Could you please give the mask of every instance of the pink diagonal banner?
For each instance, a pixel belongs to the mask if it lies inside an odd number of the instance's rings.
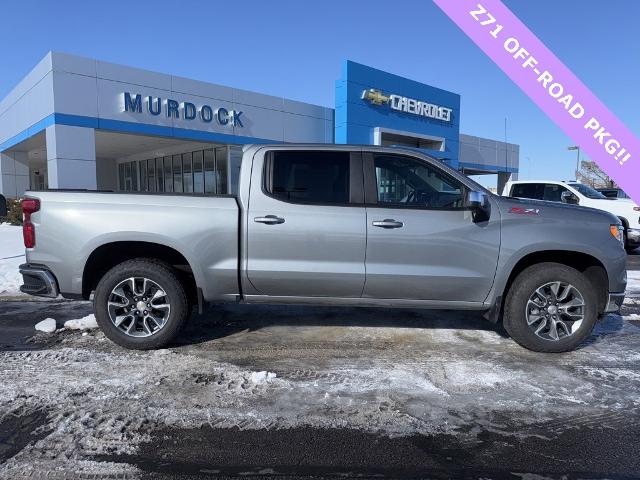
[[[640,203],[640,142],[622,123],[500,0],[434,0],[437,5],[589,156],[636,201]]]

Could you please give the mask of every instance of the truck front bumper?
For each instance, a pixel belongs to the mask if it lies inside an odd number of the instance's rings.
[[[610,313],[614,313],[619,312],[622,306],[624,301],[625,295],[624,293],[609,293],[608,298],[607,304],[605,308],[604,314]]]
[[[57,281],[52,272],[46,266],[35,264],[23,264],[19,266],[19,270],[23,277],[24,284],[20,286],[20,291],[24,293],[36,296],[50,297],[54,298],[58,296],[59,292]]]

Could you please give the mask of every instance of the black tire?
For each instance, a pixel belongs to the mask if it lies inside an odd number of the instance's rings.
[[[114,267],[105,274],[100,281],[95,291],[94,298],[94,307],[97,323],[106,336],[115,343],[125,348],[130,349],[144,350],[160,348],[172,341],[179,332],[190,312],[185,289],[172,267],[165,263],[154,259],[139,258],[126,261]],[[114,325],[109,315],[108,302],[113,290],[117,285],[130,277],[141,277],[149,279],[162,287],[170,304],[170,310],[163,326],[149,336],[143,337],[132,337]]]
[[[634,245],[630,244],[628,240],[627,230],[625,227],[624,234],[624,243],[625,249],[628,254],[632,254],[638,247],[638,245]]]
[[[597,319],[597,296],[591,283],[584,274],[573,268],[562,264],[548,262],[531,266],[522,271],[513,282],[506,297],[503,323],[506,330],[517,343],[530,350],[538,352],[565,352],[573,350],[589,336]],[[538,288],[546,284],[557,281],[564,282],[574,286],[582,295],[584,302],[583,312],[584,318],[578,329],[570,335],[561,337],[557,340],[552,340],[541,338],[527,324],[526,308],[530,297]]]
[[[623,234],[623,241],[624,247],[627,252],[628,253],[632,252],[635,249],[628,244],[628,238],[627,227],[624,227]]]

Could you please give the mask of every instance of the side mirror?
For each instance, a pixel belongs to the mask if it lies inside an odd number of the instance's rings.
[[[475,223],[487,221],[490,217],[490,203],[486,193],[479,191],[469,191],[467,194],[466,204],[472,211],[473,220]]]
[[[572,204],[576,205],[579,204],[579,200],[575,195],[568,191],[563,191],[561,194],[561,202],[567,204]]]
[[[6,217],[7,215],[7,204],[6,199],[1,193],[0,196],[0,217]]]

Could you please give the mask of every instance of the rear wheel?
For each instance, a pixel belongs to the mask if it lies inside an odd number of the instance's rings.
[[[134,259],[119,264],[106,273],[97,286],[94,298],[94,306],[97,323],[108,338],[121,346],[131,349],[151,349],[163,346],[170,342],[178,333],[189,313],[188,302],[184,287],[170,266],[162,262],[151,259]]]
[[[504,325],[506,330],[517,343],[531,350],[541,352],[566,352],[575,348],[589,336],[597,319],[597,296],[590,282],[582,272],[568,266],[556,263],[543,263],[526,268],[517,276],[508,293],[505,304]]]

